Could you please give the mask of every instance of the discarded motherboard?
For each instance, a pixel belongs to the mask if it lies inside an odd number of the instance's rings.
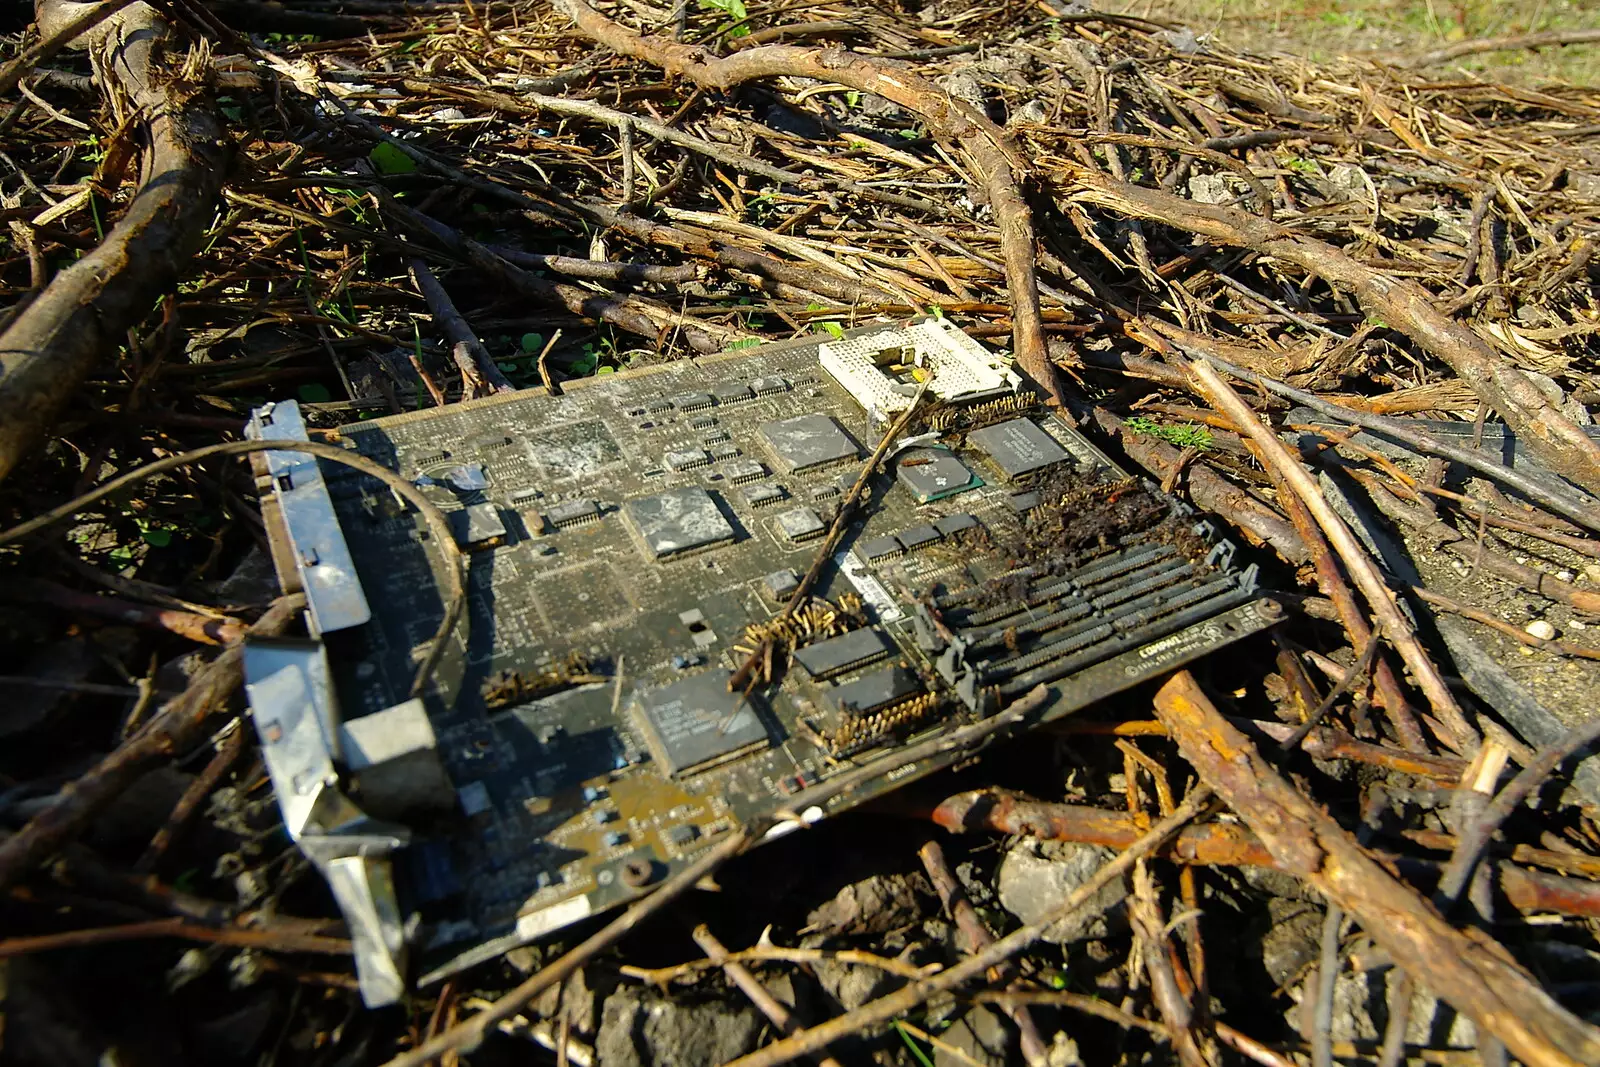
[[[257,727],[289,830],[329,880],[350,922],[369,1004],[398,998],[408,977],[429,981],[644,893],[737,828],[774,822],[769,837],[844,809],[968,756],[974,744],[1015,733],[1171,669],[1267,624],[1250,569],[1235,568],[1232,547],[1180,503],[1122,472],[1048,409],[1006,363],[943,320],[782,343],[568,384],[561,395],[530,391],[349,425],[338,443],[395,472],[443,511],[465,562],[466,608],[440,650],[432,646],[446,609],[445,557],[418,511],[377,478],[297,452],[266,452],[258,468],[270,536],[284,584],[306,590],[313,640],[251,643],[245,673]],[[281,403],[256,412],[250,433],[264,439],[305,439],[297,408]],[[418,664],[437,661],[414,692]]]

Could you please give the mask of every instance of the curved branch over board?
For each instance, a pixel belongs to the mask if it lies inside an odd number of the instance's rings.
[[[224,170],[222,127],[179,72],[184,55],[172,51],[175,40],[170,27],[145,3],[134,3],[102,22],[88,37],[98,77],[121,108],[140,116],[143,145],[140,185],[124,215],[96,249],[59,274],[0,336],[0,479],[4,479],[49,430],[69,398],[91,370],[122,343],[127,330],[147,315],[158,298],[172,289],[212,219]],[[43,34],[78,17],[89,4],[41,0],[37,16]]]
[[[1439,311],[1431,294],[1414,281],[1397,279],[1366,266],[1337,247],[1236,209],[1201,204],[1167,193],[1120,181],[1084,167],[1069,166],[1061,177],[1067,196],[1133,217],[1156,221],[1225,244],[1246,248],[1300,267],[1330,284],[1354,293],[1363,307],[1452,368],[1485,404],[1497,411],[1517,435],[1551,469],[1592,493],[1600,494],[1600,447],[1549,402],[1525,374],[1503,360],[1474,330]]]
[[[1014,352],[1020,366],[1059,403],[1062,399],[1061,386],[1045,345],[1035,269],[1035,242],[1031,213],[1015,175],[1028,166],[1000,127],[970,107],[956,101],[926,79],[897,64],[841,49],[774,45],[750,48],[719,59],[701,47],[652,36],[642,36],[595,11],[585,0],[556,0],[556,8],[571,17],[581,32],[617,52],[656,65],[669,74],[684,77],[703,88],[725,90],[750,80],[788,76],[831,82],[880,96],[917,114],[927,123],[931,136],[957,145],[974,165],[985,184],[1000,234],[1007,284],[1011,297]]]

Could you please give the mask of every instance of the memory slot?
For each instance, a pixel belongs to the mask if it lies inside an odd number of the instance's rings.
[[[1185,608],[1192,604],[1203,601],[1217,592],[1233,585],[1233,577],[1225,576],[1210,581],[1196,588],[1163,601],[1152,608],[1120,616],[1115,622],[1116,629],[1123,632],[1130,632],[1157,619]]]
[[[1032,615],[1033,609],[1055,602],[1051,614],[1072,611],[1070,604],[1085,603],[1075,596],[1068,603],[1062,603],[1062,598],[1077,591],[1076,582],[1068,580],[1041,588],[1036,596],[1030,596],[1027,600],[991,610],[957,625],[965,633],[976,631],[979,639],[1013,628],[1033,628],[1040,617]],[[1193,566],[1181,558],[1156,559],[1139,581],[1120,586],[1087,602],[1095,610],[1103,610],[1184,578],[1193,572]]]
[[[1051,683],[1126,650],[1146,644],[1227,609],[1247,598],[1249,594],[1233,585],[1230,578],[1206,584],[1211,595],[1186,610],[1173,614],[1166,614],[1138,629],[1117,635],[1105,644],[1014,677],[1001,684],[998,689],[1003,697],[1013,697],[1026,692],[1038,685]]]
[[[1184,561],[1173,561],[1153,573],[1094,598],[1090,602],[1096,610],[1103,610],[1143,595],[1148,592],[1189,577],[1194,573],[1193,565]]]
[[[1156,560],[1174,556],[1176,551],[1169,545],[1142,545],[1119,554],[1114,557],[1076,570],[1068,576],[1081,586],[1097,585],[1131,572]]]
[[[1069,632],[1048,644],[1030,652],[983,668],[984,682],[988,683],[995,679],[1008,677],[1057,660],[1066,655],[1115,635],[1117,629],[1111,622],[1095,619],[1090,619],[1078,626],[1069,628]]]
[[[1055,629],[1088,616],[1094,611],[1089,604],[1081,601],[1074,601],[1047,614],[1017,624],[987,627],[978,632],[962,631],[962,636],[975,639],[971,649],[980,652],[1003,642],[1008,631],[1018,638],[1029,637]]]
[[[988,626],[1064,595],[1109,582],[1174,555],[1171,546],[1157,545],[1118,551],[1110,558],[1031,585],[1024,597],[1010,603],[997,605],[954,623],[963,628]]]
[[[1018,656],[986,665],[984,669],[985,677],[1003,677],[1027,670],[1080,647],[1076,636],[1089,627],[1103,624],[1114,629],[1123,629],[1117,624],[1120,619],[1139,617],[1140,621],[1134,625],[1142,625],[1144,619],[1140,614],[1148,612],[1152,618],[1158,612],[1164,613],[1189,602],[1187,598],[1198,589],[1204,589],[1217,583],[1227,584],[1232,578],[1223,577],[1201,586],[1187,589],[1180,587],[1163,589],[1148,593],[1103,615],[1094,617],[1068,630],[1050,643]]]

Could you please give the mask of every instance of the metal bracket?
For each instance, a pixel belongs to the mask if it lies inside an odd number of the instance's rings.
[[[265,459],[316,632],[329,633],[369,622],[372,614],[342,532],[318,460],[306,452],[267,451]],[[309,440],[297,401],[283,401],[264,405],[253,412],[244,432],[253,440]]]
[[[363,1000],[370,1008],[394,1003],[404,994],[405,930],[394,887],[389,854],[410,843],[408,829],[371,819],[339,790],[335,759],[338,753],[338,716],[322,642],[291,639],[246,639],[243,655],[246,689],[262,751],[286,828],[301,851],[314,863],[331,888],[349,926]]]

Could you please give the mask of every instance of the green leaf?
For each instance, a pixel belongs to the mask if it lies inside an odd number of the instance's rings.
[[[898,1021],[894,1021],[893,1025],[905,1044],[921,1067],[933,1067],[932,1063],[928,1057]]]
[[[826,333],[835,339],[842,339],[844,335],[843,328],[836,323],[830,322],[821,322],[816,325],[821,331]]]
[[[616,368],[609,366],[602,366],[597,369],[595,373],[596,376],[604,376],[616,373]]]
[[[325,403],[332,400],[332,394],[325,386],[319,383],[307,383],[297,388],[297,396],[300,401],[306,403]]]
[[[758,338],[747,338],[734,341],[725,346],[727,351],[735,351],[759,346],[763,341]]]
[[[416,163],[398,147],[386,141],[375,145],[369,154],[369,159],[380,175],[393,175],[414,173],[417,169]]]
[[[504,373],[510,374],[514,372],[518,369],[515,364],[510,362],[497,362],[497,367]]]
[[[536,355],[542,351],[545,343],[545,339],[542,334],[535,332],[530,332],[522,335],[520,342],[521,350],[525,353]]]
[[[1151,437],[1181,448],[1194,448],[1200,451],[1208,450],[1213,446],[1214,440],[1209,430],[1197,424],[1174,426],[1163,425],[1143,416],[1128,419],[1124,424],[1129,431],[1137,435]]]
[[[170,546],[174,533],[169,529],[153,527],[142,530],[141,536],[146,543],[158,548]]]

